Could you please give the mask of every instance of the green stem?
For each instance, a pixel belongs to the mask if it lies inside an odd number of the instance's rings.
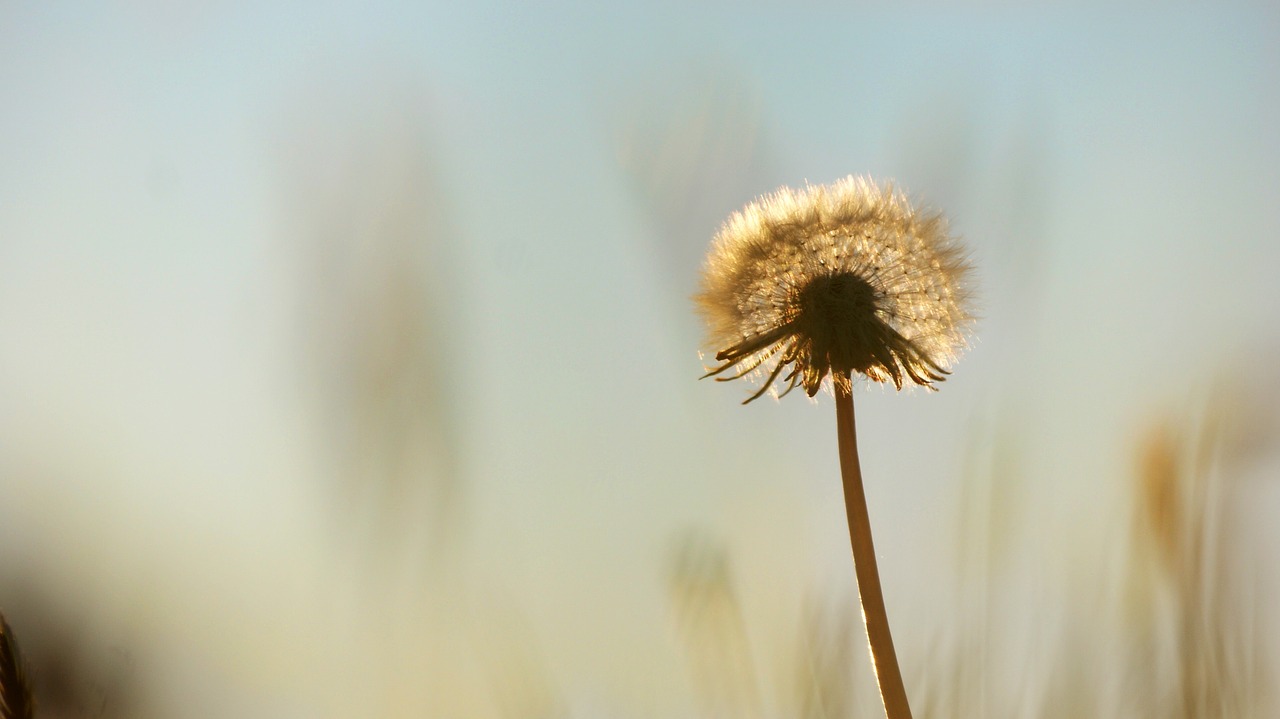
[[[858,455],[851,386],[847,380],[835,382],[839,452],[844,494],[852,551],[864,622],[877,681],[887,719],[911,719],[911,713],[892,640],[878,572]]]

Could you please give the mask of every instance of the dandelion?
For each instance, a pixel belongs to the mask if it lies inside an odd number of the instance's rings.
[[[789,366],[784,393],[801,385],[813,397],[829,375],[836,385],[846,385],[851,372],[902,389],[904,379],[928,387],[944,379],[964,342],[964,330],[971,320],[962,283],[969,267],[958,244],[949,236],[942,215],[915,211],[902,195],[863,178],[849,177],[830,186],[811,186],[797,192],[786,187],[733,215],[715,239],[696,300],[710,327],[710,345],[719,348],[715,358],[722,363],[711,375],[737,370],[728,380],[745,376],[777,359],[763,386],[747,403],[765,393]]]
[[[893,188],[850,176],[830,186],[809,186],[799,191],[783,188],[735,213],[716,236],[703,271],[701,290],[695,299],[709,326],[709,342],[721,364],[705,374],[724,381],[762,374],[761,387],[743,402],[747,404],[771,390],[779,397],[802,385],[811,398],[828,382],[836,395],[838,442],[853,557],[869,644],[885,711],[889,719],[908,719],[911,715],[892,642],[878,575],[857,451],[852,394],[853,377],[892,383],[899,390],[908,382],[928,388],[945,379],[964,344],[971,317],[964,281],[970,267],[940,214],[917,211]]]

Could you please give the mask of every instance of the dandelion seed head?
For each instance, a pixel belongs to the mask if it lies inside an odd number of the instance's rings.
[[[973,318],[967,307],[970,299],[965,280],[971,267],[941,214],[917,210],[890,185],[880,186],[869,179],[850,176],[831,185],[779,190],[752,203],[730,217],[713,240],[695,300],[708,325],[708,342],[720,364],[708,372],[723,381],[752,375],[763,376],[762,385],[748,402],[771,390],[779,396],[800,385],[812,397],[826,382],[847,383],[853,374],[878,382],[892,382],[897,389],[911,383],[929,388],[944,378],[966,344],[966,335]]]

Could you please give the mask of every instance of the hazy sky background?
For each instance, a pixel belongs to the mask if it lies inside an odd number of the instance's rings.
[[[552,686],[576,706],[672,717],[686,705],[680,651],[669,630],[668,567],[681,535],[696,530],[727,548],[757,657],[784,646],[805,598],[851,592],[830,397],[737,405],[749,387],[698,382],[701,331],[689,301],[706,244],[729,212],[782,184],[826,183],[852,173],[896,180],[916,200],[944,209],[973,252],[982,317],[972,349],[939,393],[862,390],[857,406],[871,511],[900,654],[917,655],[944,622],[933,609],[951,585],[964,476],[1016,445],[1019,550],[1053,588],[1125,533],[1133,439],[1154,417],[1195,408],[1225,380],[1273,414],[1280,305],[1280,23],[1270,6],[984,9],[647,5],[473,3],[0,3],[0,564],[54,595],[94,595],[86,611],[153,648],[171,699],[204,691],[211,715],[306,716],[341,705],[318,677],[346,652],[380,655],[365,671],[426,677],[464,697],[490,673],[443,657],[478,641],[460,615],[509,642],[518,634]],[[369,500],[364,441],[408,424],[410,484]],[[362,595],[372,569],[342,517],[406,526],[380,549],[381,597]],[[1247,502],[1262,520],[1280,510],[1274,428],[1269,439]],[[392,677],[366,691],[377,716],[422,711]],[[423,526],[449,523],[448,542]],[[396,326],[417,338],[402,348]]]

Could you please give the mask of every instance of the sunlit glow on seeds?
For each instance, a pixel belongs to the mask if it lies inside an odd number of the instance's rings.
[[[965,334],[972,319],[964,282],[971,267],[940,214],[916,210],[891,186],[878,186],[869,179],[850,176],[831,185],[781,189],[746,206],[727,221],[714,240],[703,271],[701,289],[695,298],[709,328],[709,343],[720,363],[707,374],[726,381],[754,374],[764,379],[747,403],[772,389],[778,397],[801,385],[811,397],[828,381],[847,382],[850,373],[900,388],[907,382],[927,387],[943,380],[965,344]]]

